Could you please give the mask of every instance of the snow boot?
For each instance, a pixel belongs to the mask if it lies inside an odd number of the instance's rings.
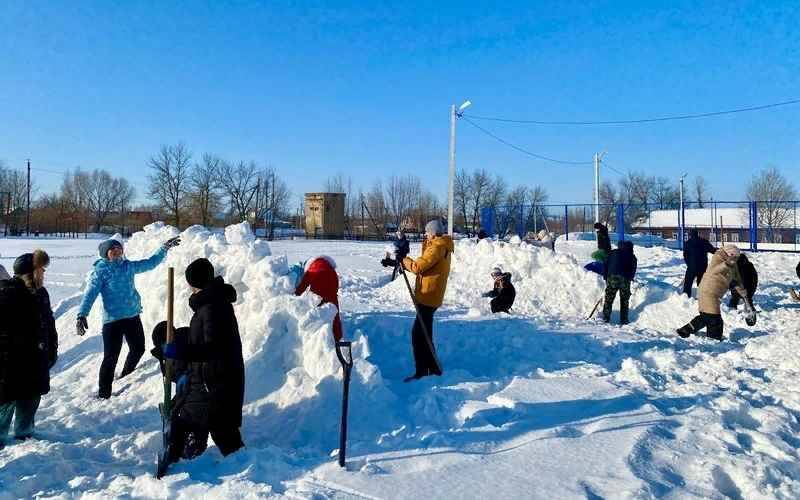
[[[690,324],[688,324],[676,330],[678,334],[681,338],[688,338],[693,332],[694,334],[694,330]]]

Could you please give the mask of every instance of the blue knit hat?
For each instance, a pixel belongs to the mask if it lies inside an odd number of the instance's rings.
[[[98,247],[99,254],[101,258],[105,259],[109,258],[107,256],[108,251],[116,247],[123,248],[123,245],[119,241],[112,239],[102,241]]]

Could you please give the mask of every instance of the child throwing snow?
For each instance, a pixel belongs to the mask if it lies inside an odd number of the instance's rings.
[[[742,280],[737,265],[737,261],[740,254],[739,248],[733,245],[726,245],[713,255],[712,259],[700,283],[698,290],[698,302],[699,314],[689,323],[676,331],[682,338],[686,338],[706,327],[708,337],[717,340],[723,340],[723,320],[721,314],[720,303],[732,282],[736,282],[736,292],[743,297],[747,297],[747,292],[741,284]],[[748,322],[755,322],[755,313],[748,300],[744,300],[745,309],[748,314]]]

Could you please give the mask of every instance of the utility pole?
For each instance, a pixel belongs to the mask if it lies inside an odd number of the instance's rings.
[[[451,104],[450,121],[449,176],[448,199],[448,233],[451,237],[453,236],[454,206],[454,178],[456,174],[455,159],[456,135],[456,120],[457,116],[456,111],[456,106]]]
[[[454,212],[454,180],[456,173],[455,157],[456,137],[456,120],[463,115],[464,110],[472,104],[468,99],[457,108],[453,103],[450,112],[450,147],[449,170],[448,203],[448,233],[452,238],[453,234]]]
[[[600,222],[599,203],[599,190],[600,182],[599,178],[600,174],[600,155],[595,153],[594,158],[594,190],[595,212],[595,223]]]
[[[31,164],[30,159],[27,159],[27,206],[26,227],[26,231],[28,238],[30,235],[30,219],[31,213],[30,204],[31,182]]]

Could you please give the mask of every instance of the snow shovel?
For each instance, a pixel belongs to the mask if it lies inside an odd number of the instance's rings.
[[[442,367],[434,348],[429,331],[423,321],[421,321],[421,316],[417,300],[406,273],[402,262],[398,266],[406,284],[418,317],[420,317],[419,323],[422,328],[425,339],[430,350],[431,355],[436,365],[438,372],[443,373]]]
[[[343,372],[343,393],[339,451],[338,458],[339,467],[345,467],[347,434],[348,409],[349,393],[349,387],[353,362],[351,350],[351,341],[336,341],[336,354],[342,366]],[[346,348],[346,354],[342,351]]]
[[[603,301],[604,297],[605,296],[601,296],[596,303],[593,308],[590,314],[587,318],[587,320],[591,319],[594,315],[600,304]]]
[[[159,453],[157,459],[157,465],[156,478],[160,479],[166,474],[167,468],[170,462],[169,458],[170,446],[170,423],[172,396],[173,363],[171,359],[165,358],[165,372],[163,380],[164,396],[164,401],[159,406],[162,422],[162,449]],[[167,304],[167,343],[172,343],[174,340],[174,268],[168,267]]]

